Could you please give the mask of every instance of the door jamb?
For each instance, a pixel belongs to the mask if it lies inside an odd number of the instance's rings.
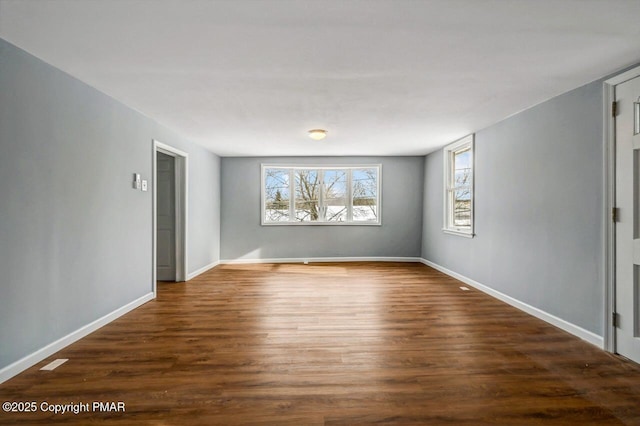
[[[175,193],[176,225],[175,229],[176,253],[176,282],[187,281],[187,267],[188,263],[187,248],[188,210],[188,153],[158,141],[154,139],[152,153],[153,169],[152,173],[153,185],[153,211],[152,215],[153,237],[152,281],[154,298],[156,294],[157,251],[157,153],[160,152],[169,155],[175,159]]]
[[[615,310],[616,283],[615,268],[615,250],[616,246],[615,235],[615,224],[612,216],[616,201],[615,194],[616,167],[615,162],[615,118],[612,113],[612,103],[616,100],[615,86],[640,76],[640,67],[636,67],[606,80],[603,85],[603,166],[604,170],[603,177],[603,188],[604,192],[603,203],[603,249],[605,290],[604,295],[604,331],[603,335],[604,349],[610,352],[616,352],[616,335],[613,320],[613,314]]]

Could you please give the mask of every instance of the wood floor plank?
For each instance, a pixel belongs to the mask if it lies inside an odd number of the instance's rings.
[[[0,401],[60,404],[124,401],[126,412],[37,413],[0,412],[0,425],[76,424],[153,425],[354,425],[358,424],[529,425],[640,425],[640,365],[608,353],[474,289],[462,292],[458,281],[419,263],[360,263],[221,265],[187,283],[159,284],[157,299],[136,309],[0,386]],[[59,357],[70,360],[53,371],[39,371],[40,367]]]

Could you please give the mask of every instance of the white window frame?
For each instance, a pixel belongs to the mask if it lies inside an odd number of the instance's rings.
[[[443,152],[444,169],[443,190],[443,232],[454,235],[470,238],[474,238],[474,215],[475,193],[474,187],[475,183],[475,171],[474,134],[471,134],[444,147]],[[470,227],[465,227],[455,226],[453,218],[454,211],[453,198],[455,174],[454,167],[454,158],[455,154],[468,148],[471,153],[471,180],[470,191],[471,195],[470,206]]]
[[[382,164],[334,165],[324,165],[320,166],[314,165],[268,164],[261,164],[261,218],[260,222],[262,226],[361,226],[382,226],[382,196],[381,192],[382,168]],[[341,170],[376,169],[377,173],[376,191],[377,199],[377,221],[353,221],[353,202],[352,173],[348,173],[347,178],[347,195],[348,199],[347,220],[342,222],[319,221],[296,221],[293,211],[295,201],[290,201],[290,210],[289,221],[265,221],[265,173],[266,169],[287,169],[290,174],[289,182],[296,182],[293,175],[296,170],[304,169],[320,171],[327,170]],[[295,189],[290,188],[290,193],[295,195]]]

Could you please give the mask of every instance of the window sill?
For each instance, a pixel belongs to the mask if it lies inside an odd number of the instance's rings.
[[[260,226],[382,226],[381,222],[366,222],[361,222],[262,222]]]
[[[468,238],[472,238],[476,235],[471,231],[461,231],[453,229],[444,228],[442,229],[444,233],[458,236]]]

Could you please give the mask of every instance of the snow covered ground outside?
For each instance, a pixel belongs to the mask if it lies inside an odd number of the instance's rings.
[[[353,206],[353,221],[377,221],[377,206]],[[334,222],[342,222],[347,220],[347,210],[345,206],[327,206],[327,210],[326,215],[327,221]],[[265,218],[267,222],[285,222],[289,221],[289,211],[286,209],[267,209],[265,212]],[[296,210],[296,217],[298,221],[310,221],[309,212],[306,210]]]

